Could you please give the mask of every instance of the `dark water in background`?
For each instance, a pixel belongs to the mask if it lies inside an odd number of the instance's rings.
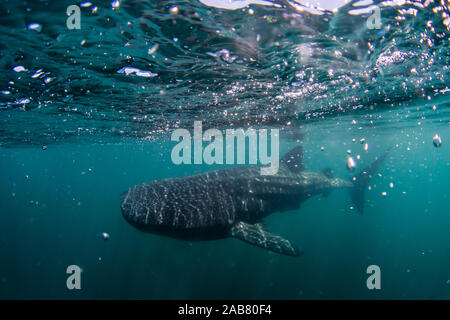
[[[449,9],[444,2],[381,4],[382,30],[366,28],[367,14],[351,14],[355,4],[348,4],[335,13],[325,11],[318,14],[297,11],[293,2],[278,2],[279,6],[252,5],[253,15],[248,9],[226,10],[204,5],[198,1],[123,1],[114,10],[110,1],[93,1],[90,7],[82,7],[81,30],[67,30],[65,10],[72,1],[2,1],[0,8],[0,171],[0,298],[441,298],[450,299],[450,217],[449,202],[450,152],[448,147],[449,127]],[[281,128],[281,153],[297,145],[299,135],[304,132],[305,168],[316,171],[330,166],[336,176],[344,178],[353,175],[346,169],[347,149],[355,158],[358,153],[357,171],[388,147],[395,146],[367,193],[365,214],[360,216],[350,209],[351,201],[345,190],[334,191],[328,198],[316,197],[305,202],[300,210],[273,214],[266,219],[268,228],[300,245],[306,254],[297,258],[280,256],[232,239],[192,243],[141,233],[126,223],[120,214],[120,194],[129,186],[154,179],[183,176],[219,168],[224,166],[175,166],[169,156],[174,145],[167,137],[177,127],[192,129],[194,120],[202,120],[205,128],[254,127]],[[74,264],[82,268],[82,291],[69,291],[66,287],[66,266]],[[366,267],[373,264],[381,266],[381,291],[368,291]],[[126,66],[157,74],[151,77],[118,73]],[[434,148],[432,138],[437,133],[443,140],[442,148]],[[366,152],[358,141],[363,138],[370,145]],[[105,242],[98,234],[106,231],[112,236]],[[170,13],[175,4],[179,13]]]

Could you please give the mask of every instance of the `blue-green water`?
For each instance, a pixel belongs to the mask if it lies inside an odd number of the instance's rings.
[[[81,6],[81,30],[66,29],[66,9],[72,1],[3,1],[0,7],[0,171],[0,298],[168,298],[333,299],[450,298],[450,213],[449,206],[450,172],[449,129],[450,38],[447,2],[379,4],[381,11],[381,29],[367,29],[368,14],[350,14],[357,4],[351,3],[334,12],[329,10],[299,11],[294,2],[277,2],[278,6],[256,5],[228,11],[199,1],[122,1],[113,6],[110,1],[97,1]],[[267,228],[301,246],[305,253],[300,257],[281,256],[232,238],[194,243],[140,232],[125,221],[120,212],[120,194],[130,186],[156,179],[185,176],[230,166],[176,165],[172,163],[170,134],[177,128],[192,130],[194,120],[202,121],[205,128],[279,128],[281,155],[300,143],[304,148],[304,167],[315,172],[330,167],[336,177],[349,178],[389,147],[394,147],[369,186],[364,215],[357,214],[346,190],[336,190],[327,197],[317,196],[303,203],[299,210],[275,213],[266,219]],[[66,289],[66,269],[70,264],[82,267],[81,290]],[[381,290],[367,290],[367,266],[378,265],[381,270]],[[117,72],[127,67],[152,72],[152,77]],[[348,156],[355,158],[357,167],[350,173],[346,166]],[[443,139],[441,148],[434,147],[433,138],[437,134]],[[106,242],[99,236],[104,231],[111,236]],[[364,150],[363,138],[369,147]]]

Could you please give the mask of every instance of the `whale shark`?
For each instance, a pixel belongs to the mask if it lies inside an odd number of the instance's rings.
[[[375,173],[386,156],[388,151],[377,158],[368,166],[349,180],[334,177],[329,168],[318,172],[306,171],[302,164],[303,150],[302,146],[297,146],[281,157],[279,171],[273,175],[261,175],[260,166],[242,166],[207,172],[192,176],[151,181],[131,187],[121,195],[121,212],[126,221],[141,231],[168,236],[178,239],[189,240],[209,240],[233,237],[254,245],[284,255],[299,256],[303,253],[299,248],[288,240],[269,231],[263,220],[267,216],[272,213],[299,209],[301,203],[315,195],[328,195],[333,189],[348,188],[354,205],[358,212],[362,214],[364,209],[364,194],[370,179]]]

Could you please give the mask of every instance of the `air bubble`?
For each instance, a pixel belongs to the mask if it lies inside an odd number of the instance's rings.
[[[38,23],[32,23],[28,25],[28,29],[33,30],[37,32],[41,32],[42,28],[42,26]]]
[[[441,138],[437,133],[433,138],[433,143],[436,148],[440,148],[442,144],[442,142]]]
[[[347,160],[347,167],[350,171],[351,170],[355,167],[356,167],[356,163],[354,159],[352,157],[348,157]]]
[[[111,237],[110,236],[108,233],[104,232],[100,234],[100,235],[103,240],[107,240]]]

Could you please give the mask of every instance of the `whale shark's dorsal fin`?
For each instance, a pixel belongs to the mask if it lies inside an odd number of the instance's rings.
[[[326,168],[321,171],[326,177],[327,177],[331,179],[334,178],[334,177],[330,168]]]
[[[302,253],[297,247],[293,245],[287,240],[268,231],[264,225],[260,224],[248,224],[243,222],[239,222],[233,226],[230,233],[230,236],[240,239],[253,245],[258,246],[271,251],[286,255],[294,256],[298,256],[302,254]]]
[[[297,173],[304,170],[303,163],[302,165],[303,153],[303,147],[301,146],[297,146],[288,152],[281,158],[280,162],[286,166],[293,172]]]

